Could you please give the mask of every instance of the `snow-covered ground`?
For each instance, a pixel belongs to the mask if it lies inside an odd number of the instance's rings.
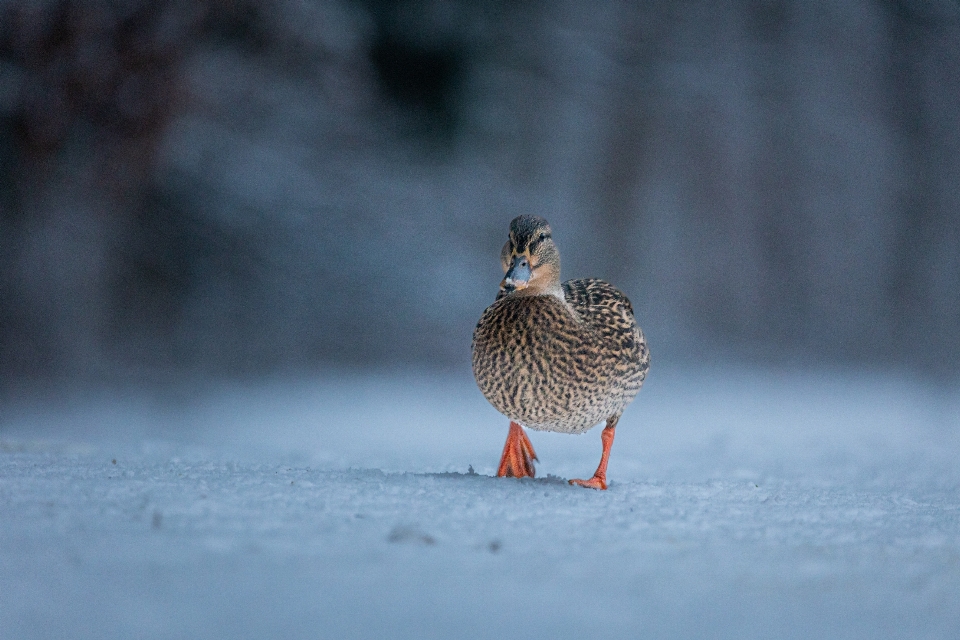
[[[287,380],[163,398],[91,398],[5,408],[0,425],[0,639],[84,638],[960,638],[960,391],[893,375],[654,369],[646,387],[621,420],[613,450],[607,493],[569,487],[562,478],[590,476],[600,456],[599,428],[583,436],[530,433],[540,461],[535,481],[492,478],[508,423],[485,403],[469,377],[423,373],[341,374],[310,380]]]

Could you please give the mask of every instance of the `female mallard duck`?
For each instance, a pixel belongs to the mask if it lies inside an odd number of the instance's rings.
[[[549,224],[538,216],[519,216],[511,222],[508,240],[500,254],[505,274],[496,301],[482,314],[473,336],[473,371],[479,387],[489,402],[512,421],[497,476],[533,477],[536,455],[521,425],[534,429],[580,434],[606,419],[606,425],[601,436],[603,448],[600,464],[591,480],[570,480],[571,484],[597,489],[607,489],[606,470],[615,428],[624,409],[639,392],[649,367],[649,351],[628,299],[613,286],[599,279],[570,280],[561,284],[559,252],[552,239]]]

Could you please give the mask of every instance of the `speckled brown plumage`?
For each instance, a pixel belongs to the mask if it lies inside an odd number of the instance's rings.
[[[545,219],[522,215],[511,223],[510,238],[501,255],[507,275],[498,298],[482,315],[473,335],[473,373],[482,392],[495,408],[512,420],[532,429],[579,434],[606,420],[613,425],[639,391],[649,368],[649,353],[643,333],[638,326],[629,299],[612,285],[597,279],[570,280],[559,285],[559,257]],[[512,275],[517,264],[524,289],[512,289]],[[541,282],[536,281],[540,270],[544,275]],[[529,263],[529,271],[520,271],[525,264]],[[521,278],[529,272],[529,282]]]

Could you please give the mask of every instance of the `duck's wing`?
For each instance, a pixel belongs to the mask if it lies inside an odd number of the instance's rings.
[[[562,286],[566,302],[581,321],[599,340],[606,357],[625,364],[632,363],[636,369],[642,369],[644,374],[649,364],[649,354],[644,336],[636,320],[631,302],[620,290],[607,282],[599,279],[578,279],[564,282]]]

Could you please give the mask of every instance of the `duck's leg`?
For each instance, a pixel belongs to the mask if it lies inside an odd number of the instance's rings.
[[[593,477],[588,480],[576,479],[569,480],[569,484],[601,490],[607,490],[606,473],[610,452],[614,438],[615,432],[615,428],[620,416],[618,415],[608,419],[606,425],[601,434],[602,446],[603,446],[601,458],[599,465]]]
[[[530,441],[523,429],[518,423],[511,421],[509,433],[505,445],[497,474],[498,477],[535,477],[535,472],[533,462],[537,457]]]

